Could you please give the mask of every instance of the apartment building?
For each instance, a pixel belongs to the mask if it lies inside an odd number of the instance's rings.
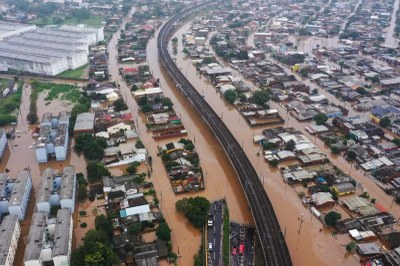
[[[70,259],[72,239],[73,220],[72,219],[71,213],[69,209],[62,209],[58,210],[54,235],[54,245],[52,251],[52,257],[54,266],[62,266],[70,264]]]
[[[26,211],[30,197],[32,186],[32,180],[31,175],[29,170],[22,170],[17,176],[15,180],[15,184],[8,202],[8,212],[12,215],[17,215],[20,221],[24,219]]]
[[[13,266],[14,260],[16,253],[21,232],[20,223],[19,225],[18,217],[14,215],[7,215],[3,220],[1,224],[0,233],[0,266]]]

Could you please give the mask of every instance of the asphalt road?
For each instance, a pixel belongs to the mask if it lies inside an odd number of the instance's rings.
[[[209,210],[209,216],[207,222],[208,229],[207,232],[207,239],[208,265],[211,266],[222,266],[222,245],[223,223],[223,205],[224,207],[223,199],[212,203]],[[212,243],[212,250],[209,249],[209,243]],[[212,222],[212,226],[208,225],[210,219]]]
[[[254,228],[235,223],[230,223],[230,260],[232,266],[249,266],[254,265],[254,244],[255,230]],[[242,254],[240,251],[240,247],[242,243],[244,249]]]

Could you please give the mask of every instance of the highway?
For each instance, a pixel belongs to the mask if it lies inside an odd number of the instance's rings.
[[[180,20],[198,9],[211,4],[209,1],[186,9],[169,19],[162,27],[159,33],[157,41],[157,46],[160,59],[168,73],[175,81],[177,86],[193,105],[217,138],[224,150],[236,172],[246,197],[254,219],[258,235],[261,245],[266,265],[278,265],[283,266],[292,264],[288,248],[284,238],[272,205],[259,178],[253,166],[240,145],[221,119],[207,103],[188,80],[176,65],[168,52],[168,42],[173,32],[175,27]]]

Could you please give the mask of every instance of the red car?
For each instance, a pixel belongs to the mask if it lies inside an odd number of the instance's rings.
[[[232,254],[233,256],[237,255],[237,248],[235,245],[232,249]]]
[[[242,242],[239,247],[239,255],[242,256],[244,252],[244,245]]]

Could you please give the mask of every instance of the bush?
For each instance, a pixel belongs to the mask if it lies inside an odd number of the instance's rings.
[[[337,222],[337,221],[341,219],[341,214],[334,211],[330,211],[325,217],[324,219],[325,223],[329,226],[336,226]]]
[[[269,161],[269,164],[274,167],[277,167],[279,165],[279,161],[276,159],[271,159],[273,160]]]
[[[82,228],[86,228],[87,227],[87,223],[85,222],[84,222],[80,224],[81,229]]]
[[[169,241],[171,237],[171,230],[168,225],[168,224],[164,222],[165,223],[160,223],[156,231],[156,234],[158,238],[166,241]]]
[[[350,242],[346,245],[346,249],[348,252],[352,252],[353,251],[357,248],[357,246],[356,242],[352,241]]]
[[[91,183],[96,182],[101,180],[103,176],[110,176],[110,172],[109,171],[104,165],[105,164],[93,162],[89,162],[86,167],[87,171],[88,181]]]
[[[176,202],[176,209],[178,212],[182,212],[185,216],[194,226],[198,228],[202,228],[208,214],[208,210],[210,206],[210,203],[206,198],[197,196],[197,197],[184,198]]]
[[[317,125],[321,125],[325,124],[328,119],[327,115],[322,113],[315,115],[314,118],[313,118]]]
[[[137,171],[137,165],[133,163],[134,164],[129,165],[126,169],[126,171],[130,174],[135,174]]]
[[[233,104],[235,101],[237,97],[237,94],[235,90],[231,89],[226,91],[225,90],[224,96],[225,100],[229,102],[231,104]]]
[[[335,154],[340,154],[340,149],[336,146],[331,146],[331,152]]]
[[[370,196],[369,196],[368,192],[363,192],[363,193],[358,196],[364,198],[366,199],[369,199]]]

